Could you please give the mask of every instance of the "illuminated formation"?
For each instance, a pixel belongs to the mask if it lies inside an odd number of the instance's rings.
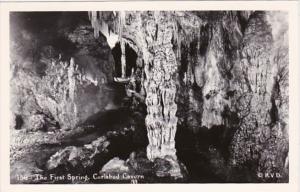
[[[175,38],[175,43],[179,42],[178,38],[177,21],[174,12],[163,12],[159,11],[155,12],[125,12],[112,13],[104,12],[90,12],[89,17],[95,32],[95,38],[100,31],[106,38],[111,48],[113,47],[112,42],[115,44],[117,39],[120,41],[122,54],[121,53],[122,72],[126,66],[125,62],[124,47],[124,41],[135,50],[144,61],[144,67],[145,77],[142,82],[146,94],[145,101],[147,108],[147,115],[145,120],[149,142],[147,149],[147,156],[151,161],[158,157],[163,158],[169,155],[176,160],[175,140],[174,142],[177,125],[177,119],[176,115],[177,109],[177,105],[175,102],[177,70],[177,58],[180,54],[180,46],[176,46],[176,52],[173,40]],[[115,38],[117,33],[119,33],[119,38]],[[110,21],[105,19],[110,17]],[[123,73],[121,77],[125,77]]]

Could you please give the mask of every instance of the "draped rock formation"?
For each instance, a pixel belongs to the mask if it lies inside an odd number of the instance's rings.
[[[251,159],[258,164],[251,168],[260,171],[264,170],[271,171],[283,166],[287,158],[287,117],[287,55],[287,28],[284,13],[274,12],[244,11],[196,12],[146,11],[144,12],[126,12],[122,14],[117,12],[96,12],[90,13],[90,19],[96,33],[102,32],[110,43],[115,35],[120,34],[119,39],[134,49],[138,55],[137,65],[143,70],[145,75],[134,75],[140,78],[142,87],[140,94],[144,95],[148,113],[145,121],[148,133],[149,144],[147,148],[147,157],[152,160],[158,157],[164,158],[169,155],[176,158],[176,153],[174,141],[177,125],[188,126],[195,134],[201,129],[222,129],[219,142],[224,153],[229,153],[224,157],[229,159],[232,167],[242,167]],[[274,160],[280,155],[285,157],[280,160]],[[265,144],[270,147],[265,151]],[[272,154],[270,157],[266,153]]]
[[[176,160],[175,137],[177,125],[177,119],[176,115],[177,109],[177,105],[175,101],[176,91],[177,71],[178,65],[177,60],[180,53],[180,48],[177,43],[181,43],[182,39],[178,38],[178,22],[184,21],[183,25],[189,25],[185,30],[191,32],[199,26],[199,22],[195,19],[188,22],[185,21],[195,16],[191,15],[186,15],[182,12],[147,11],[149,12],[128,12],[124,13],[93,12],[89,13],[92,25],[95,30],[95,35],[101,31],[110,42],[114,34],[119,32],[121,43],[124,41],[136,51],[142,60],[140,64],[143,68],[145,76],[142,80],[143,90],[146,94],[145,99],[148,113],[145,121],[147,129],[149,144],[147,148],[147,156],[151,161],[158,157],[162,158],[166,156],[173,156]],[[107,34],[107,30],[112,32]],[[110,26],[109,30],[106,26]]]

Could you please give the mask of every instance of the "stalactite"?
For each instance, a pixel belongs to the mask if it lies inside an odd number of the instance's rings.
[[[94,34],[95,38],[98,38],[100,29],[99,23],[97,17],[97,11],[93,11],[88,13],[91,13],[88,15],[90,15],[89,17],[91,21],[91,24],[94,29]]]
[[[88,13],[89,18],[91,22],[91,24],[94,29],[94,34],[95,38],[99,38],[99,32],[101,32],[107,39],[107,41],[112,50],[117,42],[120,42],[121,48],[121,69],[122,73],[121,77],[124,78],[126,77],[126,65],[125,50],[125,46],[128,45],[132,48],[137,52],[138,52],[138,48],[131,42],[123,38],[124,27],[125,25],[126,13],[125,11],[113,12],[101,12],[93,11]],[[109,20],[105,19],[109,16]],[[111,19],[111,17],[115,17],[115,19]]]
[[[125,11],[120,11],[119,14],[119,26],[118,24],[119,28],[118,30],[119,32],[119,40],[122,41],[123,29],[123,27],[125,23],[125,15],[126,17]]]
[[[120,42],[121,48],[121,77],[124,78],[126,77],[126,63],[125,48],[125,42],[121,40]]]
[[[106,12],[102,12],[92,11],[88,13],[91,24],[94,30],[94,37],[97,38],[99,37],[99,32],[101,32],[107,39],[107,41],[111,49],[115,46],[115,45],[120,39],[118,35],[115,33],[119,33],[119,32],[123,25],[119,25],[124,23],[125,22],[120,23],[122,22],[117,23],[114,21],[110,21],[113,26],[111,28],[108,22],[105,18],[105,14],[110,14]],[[116,31],[115,29],[117,25],[119,27],[119,31]],[[123,14],[118,14],[121,15]]]

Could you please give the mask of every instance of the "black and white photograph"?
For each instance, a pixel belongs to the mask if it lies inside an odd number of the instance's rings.
[[[280,11],[99,11],[77,12],[10,12],[10,67],[11,109],[12,117],[10,131],[10,183],[48,183],[72,184],[77,183],[200,183],[285,183],[289,181],[289,154],[288,125],[289,93],[289,63],[288,30],[287,13]]]
[[[73,10],[67,11],[62,8],[57,10],[8,11],[8,60],[6,64],[9,69],[8,89],[9,126],[5,128],[8,133],[8,149],[9,173],[7,180],[10,185],[41,186],[84,184],[99,186],[129,184],[289,184],[295,175],[291,167],[296,167],[290,158],[296,158],[290,140],[294,135],[295,120],[291,121],[291,74],[295,74],[291,67],[291,32],[290,13],[286,10],[241,9],[207,10],[164,10],[105,9],[81,11]]]

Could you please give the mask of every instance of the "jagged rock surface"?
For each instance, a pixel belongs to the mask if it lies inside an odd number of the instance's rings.
[[[167,156],[165,159],[159,158],[154,159],[154,162],[147,159],[146,153],[142,151],[132,152],[127,160],[122,160],[117,157],[115,157],[105,164],[100,172],[102,174],[110,175],[112,176],[121,175],[126,174],[124,175],[139,176],[136,181],[139,183],[157,183],[158,181],[173,182],[181,182],[186,181],[188,177],[187,178],[188,173],[185,166],[177,161],[177,159],[174,160],[171,156]],[[127,179],[127,182],[130,182],[130,180]],[[126,178],[123,178],[125,181],[126,183]]]
[[[114,93],[113,89],[109,88],[107,84],[112,81],[114,69],[114,62],[109,48],[104,37],[96,39],[94,37],[92,28],[83,24],[75,26],[74,29],[68,29],[69,26],[57,29],[57,31],[48,31],[41,33],[33,31],[29,28],[25,28],[28,24],[18,31],[14,30],[11,43],[12,76],[11,83],[11,92],[12,94],[11,105],[13,117],[17,116],[22,119],[24,127],[30,130],[48,130],[42,124],[53,129],[53,127],[67,129],[71,129],[83,122],[89,117],[94,114],[105,109],[109,104],[113,103]],[[52,123],[44,123],[46,118],[37,118],[43,116],[51,119]]]
[[[127,167],[124,160],[121,160],[117,157],[116,157],[112,159],[103,166],[101,170],[101,173],[105,173],[105,172],[109,173],[113,173],[114,172],[119,173],[128,172],[129,170],[128,165]]]
[[[99,157],[105,159],[107,153],[114,153],[109,151],[111,145],[114,145],[113,140],[124,139],[121,137],[129,137],[132,133],[134,131],[133,128],[129,129],[130,128],[124,128],[123,130],[117,131],[110,131],[105,134],[92,142],[81,147],[69,146],[57,152],[53,155],[50,158],[47,162],[46,165],[47,170],[52,170],[58,168],[68,169],[83,168],[85,169],[93,166],[97,166],[99,162]]]

